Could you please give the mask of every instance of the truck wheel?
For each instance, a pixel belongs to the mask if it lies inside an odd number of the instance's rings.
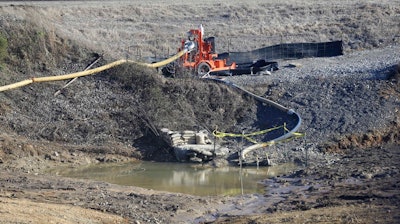
[[[199,76],[203,76],[207,74],[211,71],[211,67],[209,66],[210,65],[204,62],[203,62],[199,64],[197,68],[197,73]]]

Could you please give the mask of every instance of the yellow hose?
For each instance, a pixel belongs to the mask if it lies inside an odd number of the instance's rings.
[[[185,54],[188,51],[185,49],[179,52],[175,55],[165,60],[158,62],[150,64],[146,63],[143,63],[131,61],[128,61],[132,63],[137,63],[137,64],[152,68],[157,68],[168,64],[176,60]]]
[[[188,51],[185,49],[173,56],[165,60],[155,63],[150,64],[146,63],[137,62],[135,61],[122,59],[96,68],[74,73],[67,74],[65,75],[53,76],[33,78],[14,83],[8,85],[0,86],[0,92],[8,90],[17,88],[28,85],[34,82],[44,82],[57,81],[75,78],[94,74],[120,65],[126,63],[134,63],[151,68],[155,68],[163,66],[172,62],[176,60],[186,53]]]
[[[33,80],[32,79],[29,79],[25,80],[11,84],[3,86],[0,87],[0,92],[5,91],[11,89],[17,88],[33,83]]]

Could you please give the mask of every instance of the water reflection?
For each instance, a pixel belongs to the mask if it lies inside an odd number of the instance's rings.
[[[196,166],[190,164],[176,163],[134,162],[136,163],[103,164],[87,166],[76,168],[53,170],[50,172],[55,174],[68,177],[90,179],[98,180],[121,185],[136,186],[150,189],[183,193],[202,196],[215,195],[235,195],[243,193],[263,193],[264,187],[258,182],[266,178],[288,172],[295,167],[289,164],[271,167],[263,167],[258,169],[254,167],[243,168],[241,173],[239,167],[230,167],[216,168]]]

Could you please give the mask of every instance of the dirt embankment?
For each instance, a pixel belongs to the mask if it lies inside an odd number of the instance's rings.
[[[253,49],[259,43],[294,36],[306,41],[344,39],[346,51],[350,56],[337,59],[325,59],[331,67],[320,67],[321,61],[311,59],[300,61],[305,68],[283,69],[279,76],[261,77],[242,76],[239,81],[249,89],[294,109],[304,118],[303,129],[308,135],[305,143],[301,141],[274,148],[277,154],[290,156],[276,157],[276,161],[299,161],[303,165],[308,165],[292,175],[265,180],[266,195],[248,195],[241,197],[198,197],[119,186],[100,182],[77,180],[46,175],[42,171],[53,166],[125,161],[139,159],[173,160],[168,148],[156,138],[158,128],[183,129],[216,128],[235,131],[245,127],[256,128],[258,108],[252,100],[225,86],[197,79],[166,79],[153,71],[130,65],[119,67],[91,77],[81,78],[57,96],[53,94],[63,86],[63,82],[35,84],[0,94],[0,223],[40,222],[50,220],[66,223],[169,223],[215,222],[224,223],[275,222],[322,222],[397,223],[400,219],[399,214],[399,79],[400,59],[397,52],[392,52],[397,62],[387,66],[377,58],[367,64],[376,66],[365,70],[355,66],[344,69],[338,65],[351,58],[352,53],[362,50],[367,55],[375,49],[398,44],[398,1],[383,1],[379,4],[348,1],[342,5],[333,5],[328,1],[322,1],[318,4],[302,4],[286,1],[281,4],[263,1],[249,1],[248,5],[228,3],[212,3],[214,7],[196,3],[175,7],[159,2],[157,7],[168,14],[152,15],[153,7],[146,4],[120,1],[121,5],[104,7],[78,2],[62,9],[50,3],[33,6],[13,3],[0,6],[0,86],[36,76],[45,76],[80,71],[95,58],[104,54],[101,65],[125,53],[131,42],[142,40],[140,48],[143,55],[165,55],[165,49],[175,49],[175,46],[156,47],[169,41],[176,45],[179,34],[206,20],[208,33],[220,37],[222,51],[229,41],[240,50]],[[377,74],[381,79],[352,79],[365,74]],[[283,75],[299,73],[297,81]],[[344,76],[330,77],[330,72]],[[359,58],[368,61],[371,57]],[[308,161],[303,157],[308,152]],[[263,149],[262,154],[271,149]]]

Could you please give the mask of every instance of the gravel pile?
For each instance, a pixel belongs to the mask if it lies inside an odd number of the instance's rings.
[[[229,77],[229,80],[241,86],[254,85],[261,83],[280,82],[295,82],[307,77],[330,78],[345,78],[350,77],[361,80],[366,79],[386,79],[386,71],[400,62],[400,46],[396,45],[383,48],[361,51],[354,51],[348,54],[336,57],[320,58],[307,58],[295,60],[286,60],[278,61],[279,63],[280,70],[274,72],[270,75],[262,76],[235,76]]]
[[[398,96],[391,94],[384,94],[384,90],[389,89],[399,90],[398,84],[388,79],[388,75],[400,61],[400,46],[389,46],[385,48],[354,52],[343,56],[328,58],[310,58],[287,61],[280,61],[280,69],[271,75],[263,76],[244,76],[228,77],[229,80],[244,87],[253,88],[258,86],[267,87],[264,96],[298,112],[303,120],[302,129],[307,135],[307,140],[316,143],[322,143],[339,135],[362,133],[371,130],[382,129],[395,119],[400,103]],[[296,65],[295,67],[288,65]]]

